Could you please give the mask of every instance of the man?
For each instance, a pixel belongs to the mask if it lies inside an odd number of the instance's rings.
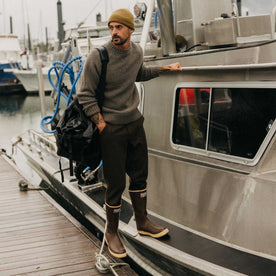
[[[99,130],[103,160],[103,170],[107,187],[105,201],[107,221],[107,226],[105,237],[110,253],[117,258],[122,258],[126,256],[126,252],[118,234],[118,226],[121,203],[121,197],[126,185],[125,178],[127,173],[130,180],[129,190],[139,234],[151,236],[157,238],[164,236],[170,231],[166,228],[154,224],[147,218],[146,205],[146,183],[148,172],[148,162],[146,138],[143,126],[143,117],[137,107],[139,103],[139,98],[135,83],[137,81],[145,81],[158,76],[160,72],[169,71],[181,71],[180,63],[176,63],[162,67],[144,67],[143,62],[143,53],[141,47],[131,41],[131,35],[134,30],[134,17],[127,9],[118,9],[109,17],[108,24],[112,40],[105,44],[109,57],[109,62],[107,68],[104,96],[104,100],[101,112],[98,104],[95,95],[101,72],[101,61],[98,51],[94,48],[87,59],[82,76],[81,88],[77,95],[80,102],[83,106],[85,113],[97,126]]]

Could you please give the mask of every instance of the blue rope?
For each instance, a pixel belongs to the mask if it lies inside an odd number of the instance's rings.
[[[44,125],[47,125],[53,122],[58,112],[60,103],[60,96],[62,96],[66,99],[67,103],[66,107],[68,107],[71,101],[71,98],[74,92],[75,95],[76,93],[75,87],[78,80],[83,69],[84,63],[84,62],[81,58],[81,56],[78,56],[72,59],[67,63],[66,64],[58,61],[54,62],[52,67],[49,69],[48,74],[48,78],[50,83],[57,93],[57,100],[56,107],[55,111],[53,115],[48,115],[43,117],[40,123],[40,126],[43,131],[47,133],[53,133],[57,130],[54,130],[50,131],[44,128]],[[68,98],[61,90],[63,77],[65,73],[69,74],[71,85],[72,83],[72,87],[71,89]],[[75,79],[74,75],[73,68],[71,64],[77,60],[80,60],[81,64],[81,67]],[[58,82],[58,87],[55,86],[52,80],[51,73],[54,69]],[[58,69],[62,69],[61,73],[59,75],[58,70]]]

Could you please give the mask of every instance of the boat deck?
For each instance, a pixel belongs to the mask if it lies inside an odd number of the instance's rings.
[[[20,275],[24,274],[45,275],[103,275],[95,268],[95,253],[99,253],[100,241],[75,219],[62,208],[43,191],[20,191],[18,184],[23,177],[0,155],[0,187],[1,187],[0,200],[0,275]],[[115,269],[119,275],[138,275],[128,266],[122,266]],[[104,255],[112,262],[114,261],[104,251]],[[114,275],[110,272],[104,275]]]

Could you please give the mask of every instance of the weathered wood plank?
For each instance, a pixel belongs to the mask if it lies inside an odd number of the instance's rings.
[[[53,228],[42,228],[36,231],[33,231],[31,235],[29,231],[20,231],[16,233],[16,232],[12,234],[8,233],[5,233],[5,235],[0,236],[0,247],[2,247],[5,242],[16,242],[24,240],[31,238],[48,237],[52,235],[55,236],[60,236],[65,235],[72,232],[79,231],[76,229],[72,229],[71,225],[69,225],[64,228],[65,227]]]
[[[42,274],[45,270],[48,276],[49,275],[49,271],[54,270],[55,270],[56,276],[58,270],[62,271],[62,273],[66,273],[67,270],[72,271],[72,269],[76,269],[76,267],[81,266],[82,268],[89,269],[94,268],[94,262],[92,254],[89,255],[75,256],[72,258],[67,258],[59,260],[54,260],[50,262],[42,262],[38,264],[34,265],[25,266],[17,268],[12,268],[5,271],[10,275],[14,275],[24,273],[30,273],[35,271],[36,273],[40,272]]]
[[[11,231],[0,233],[0,241],[3,240],[11,240],[24,239],[28,237],[42,236],[45,235],[50,236],[51,234],[62,233],[65,231],[71,231],[72,229],[71,225],[70,224],[62,225],[64,226],[58,225],[48,225],[47,228],[45,227],[36,228],[32,229],[26,229],[15,231]]]
[[[73,258],[77,257],[88,256],[92,257],[91,259],[95,258],[94,257],[94,252],[91,251],[89,247],[87,249],[76,251],[68,251],[61,254],[59,254],[55,255],[51,254],[47,256],[40,257],[40,256],[36,258],[31,258],[31,255],[24,256],[24,258],[19,258],[21,259],[15,260],[7,259],[5,263],[1,265],[1,268],[0,273],[1,275],[1,271],[6,270],[17,269],[21,267],[26,267],[30,266],[39,265],[42,263],[45,263],[53,261],[58,261],[60,260]]]
[[[46,221],[38,223],[35,226],[31,225],[27,225],[19,226],[15,228],[9,230],[11,231],[8,232],[13,231],[20,231],[24,229],[28,229],[32,230],[36,228],[39,228],[52,225],[56,226],[57,225],[57,221],[55,220],[51,221]],[[0,227],[0,233],[4,233],[7,232],[7,229],[1,229]],[[68,221],[67,223],[69,223]]]
[[[51,209],[45,210],[44,210],[41,212],[36,212],[36,210],[27,210],[22,209],[22,211],[25,210],[24,215],[19,216],[15,216],[16,220],[18,223],[23,221],[30,220],[35,220],[39,218],[41,222],[42,221],[44,220],[48,217],[53,217],[54,214],[54,217],[62,216],[63,215],[56,211],[58,210]],[[8,222],[13,220],[14,219],[10,216],[8,216],[4,219],[0,221],[0,225],[3,225],[6,221]]]
[[[87,243],[87,241],[82,243],[78,243],[78,247],[77,248],[75,243],[69,244],[51,245],[38,248],[32,248],[19,251],[11,252],[7,252],[6,254],[2,254],[1,256],[0,263],[2,265],[7,263],[14,262],[14,263],[20,261],[26,260],[30,260],[36,258],[42,258],[42,257],[46,259],[50,256],[57,255],[62,255],[72,251],[76,252],[80,252],[88,250],[90,250],[93,254],[96,249],[92,248],[91,250],[91,245]],[[1,265],[0,267],[1,270]]]
[[[14,250],[10,248],[16,247],[16,250],[20,250],[23,248],[29,248],[31,244],[31,247],[35,247],[39,245],[43,246],[44,243],[49,244],[53,243],[56,244],[60,242],[70,242],[75,239],[77,234],[78,234],[78,230],[76,229],[71,229],[71,231],[69,231],[61,233],[54,235],[53,233],[49,233],[52,234],[47,236],[32,237],[28,237],[24,239],[11,240],[7,241],[1,242],[0,247],[0,252],[10,251]],[[81,240],[78,238],[79,241],[83,241]]]

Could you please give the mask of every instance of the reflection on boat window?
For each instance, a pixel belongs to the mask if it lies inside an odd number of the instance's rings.
[[[177,103],[180,103],[176,107],[176,115],[173,134],[173,139],[174,143],[204,149],[206,142],[207,125],[208,117],[208,109],[210,93],[210,89],[200,88],[182,88],[177,91]]]
[[[250,159],[254,158],[269,130],[269,125],[271,125],[275,119],[276,113],[276,89],[228,88],[178,88],[176,94],[175,114],[174,118],[173,135],[172,139],[174,144],[182,145],[224,154],[237,156]]]

